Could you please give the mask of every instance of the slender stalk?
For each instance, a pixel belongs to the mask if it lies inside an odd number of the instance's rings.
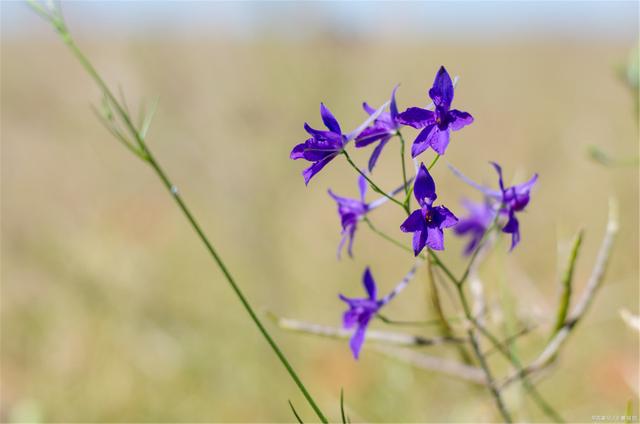
[[[400,140],[400,151],[402,170],[403,179],[405,190],[406,197],[410,199],[410,192],[409,187],[407,183],[407,178],[405,158],[405,141],[400,131],[398,129],[397,133]],[[405,203],[405,206],[408,207],[409,205]]]
[[[231,275],[225,264],[207,237],[175,187],[146,144],[141,134],[136,128],[125,109],[116,98],[91,63],[77,46],[61,19],[53,15],[41,14],[42,7],[33,1],[29,2],[36,12],[47,19],[54,27],[81,65],[101,89],[105,96],[114,107],[129,132],[134,138],[139,148],[137,155],[150,165],[172,196],[182,212],[203,243],[248,314],[258,329],[298,387],[322,423],[329,422],[311,396],[283,353],[264,326],[247,299]]]
[[[373,224],[365,215],[363,220],[369,227],[373,232],[394,245],[408,252],[413,253],[413,250],[399,241],[379,230]],[[424,255],[420,254],[419,257],[425,259]]]
[[[487,364],[485,356],[480,349],[480,348],[474,328],[470,327],[467,331],[470,340],[476,357],[478,360],[485,374],[487,386],[488,386],[500,413],[505,421],[509,423],[512,422],[512,418],[507,410],[497,385]],[[475,321],[465,296],[462,284],[455,284],[463,309],[466,318],[471,322]]]
[[[348,162],[360,175],[364,177],[374,191],[382,195],[401,207],[409,214],[410,212],[404,204],[388,194],[378,186],[367,176],[365,172],[360,169],[353,161],[346,150],[343,150],[342,152]]]
[[[496,228],[497,221],[499,217],[499,213],[497,211],[492,222],[488,228],[484,233],[478,245],[474,251],[464,272],[461,278],[456,282],[460,285],[463,285],[468,277],[478,255],[483,248],[488,238],[490,233]]]
[[[436,164],[441,156],[440,154],[436,154],[436,155],[428,167],[429,172]]]
[[[450,323],[449,322],[450,319],[446,317],[443,309],[438,288],[435,280],[434,265],[431,261],[427,261],[427,272],[431,304],[435,312],[436,313],[439,331],[441,336],[452,336],[454,332]],[[458,346],[457,349],[461,360],[466,364],[471,364],[472,360],[466,349],[462,346]]]

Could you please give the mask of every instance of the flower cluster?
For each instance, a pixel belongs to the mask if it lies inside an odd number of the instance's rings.
[[[376,110],[364,101],[363,108],[368,117],[357,129],[345,134],[336,118],[324,104],[320,104],[320,116],[327,130],[318,130],[305,123],[304,128],[310,137],[294,147],[290,155],[291,159],[304,159],[312,164],[302,172],[306,184],[334,159],[342,154],[358,174],[358,198],[343,197],[329,190],[330,197],[336,202],[341,224],[341,237],[338,247],[338,259],[346,244],[349,257],[353,255],[354,238],[359,225],[363,220],[376,233],[402,247],[403,243],[376,229],[371,222],[369,214],[383,204],[389,202],[400,206],[405,216],[397,225],[401,233],[412,233],[412,248],[407,247],[416,257],[425,258],[425,248],[433,253],[445,249],[445,230],[452,229],[456,235],[471,237],[463,251],[467,256],[482,248],[486,236],[495,228],[511,235],[511,250],[520,242],[520,226],[516,213],[523,211],[530,201],[530,193],[537,180],[537,174],[527,183],[506,187],[503,178],[502,169],[498,164],[491,162],[498,174],[498,189],[492,189],[477,184],[450,165],[451,170],[464,181],[480,191],[485,200],[478,204],[465,200],[464,205],[470,213],[460,220],[452,211],[443,205],[437,205],[436,183],[430,172],[440,156],[446,154],[453,133],[473,123],[475,119],[467,112],[452,108],[454,96],[454,82],[445,68],[441,66],[428,93],[431,103],[425,107],[410,107],[399,113],[396,97],[399,85],[393,88],[390,99]],[[407,276],[385,297],[377,299],[377,287],[369,268],[364,269],[363,283],[367,296],[363,298],[350,298],[340,295],[340,299],[348,304],[348,308],[343,317],[343,327],[354,330],[350,344],[354,357],[358,358],[371,320],[407,285],[415,270],[415,265]],[[404,156],[402,159],[402,185],[387,193],[372,180],[373,171],[385,147],[395,139],[399,141],[401,152],[405,152],[402,132],[406,126],[419,130],[411,146],[411,156],[415,165],[415,176],[407,178]],[[365,171],[354,163],[346,149],[352,139],[357,150],[374,145]],[[431,148],[436,155],[428,167],[417,158]],[[367,203],[367,186],[381,196]],[[412,196],[417,203],[415,209],[411,208]]]

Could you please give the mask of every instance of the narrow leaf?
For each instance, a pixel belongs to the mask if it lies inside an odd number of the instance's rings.
[[[344,393],[343,388],[341,388],[340,395],[340,406],[342,423],[345,424],[347,424],[347,421],[344,409]]]
[[[293,413],[296,418],[298,423],[300,424],[304,424],[304,423],[298,414],[293,405],[291,401],[289,399],[288,402]]]
[[[571,301],[572,291],[572,285],[575,266],[582,242],[584,231],[580,230],[575,239],[573,245],[569,258],[569,260],[561,281],[561,287],[560,300],[556,317],[556,321],[551,336],[552,338],[561,329],[565,322],[568,314]]]
[[[155,97],[157,98],[151,103],[149,108],[143,120],[141,127],[139,131],[139,135],[142,140],[145,140],[148,131],[156,111],[159,100],[159,97]]]

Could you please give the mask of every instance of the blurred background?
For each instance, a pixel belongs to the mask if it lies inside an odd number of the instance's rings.
[[[491,308],[490,324],[499,335],[508,330],[504,316],[543,323],[536,332],[523,338],[518,350],[524,360],[533,359],[545,345],[557,303],[558,281],[576,231],[586,230],[575,276],[576,294],[580,293],[591,271],[606,223],[608,197],[620,201],[620,232],[604,284],[585,320],[579,324],[552,371],[538,383],[542,393],[569,421],[590,421],[593,415],[624,415],[627,401],[638,399],[638,334],[620,319],[620,308],[638,314],[638,166],[604,166],[588,157],[593,144],[617,161],[638,161],[637,99],[624,74],[638,41],[638,2],[448,2],[444,3],[130,2],[62,2],[62,8],[72,35],[113,89],[121,86],[131,110],[159,95],[159,108],[148,138],[151,146],[254,305],[280,315],[337,327],[344,307],[336,295],[361,296],[361,272],[369,264],[382,291],[390,290],[411,266],[412,257],[360,227],[355,243],[355,258],[335,261],[340,229],[335,205],[325,192],[330,187],[346,197],[356,195],[356,176],[343,160],[333,162],[305,188],[300,172],[307,164],[288,160],[291,147],[304,140],[303,121],[320,128],[318,105],[324,100],[347,130],[363,121],[362,100],[381,105],[399,82],[399,108],[426,104],[427,91],[440,64],[460,78],[453,106],[473,113],[476,123],[455,135],[445,158],[478,182],[496,184],[489,160],[502,163],[508,182],[522,182],[536,172],[541,175],[530,205],[521,219],[522,244],[510,255],[504,238],[479,269]],[[315,417],[246,315],[209,256],[154,174],[110,137],[88,107],[99,103],[100,93],[50,27],[20,2],[2,2],[1,101],[2,175],[1,422],[86,421],[292,422],[288,398],[308,421]],[[486,390],[382,356],[368,343],[359,361],[353,361],[347,342],[287,333],[267,324],[324,410],[338,420],[340,387],[344,387],[348,412],[354,421],[397,422],[491,421],[498,418]],[[418,320],[433,318],[424,269],[386,312],[395,319]],[[461,216],[460,198],[480,199],[477,193],[450,174],[443,160],[433,171],[441,201]],[[391,142],[376,169],[375,179],[384,187],[396,187],[400,177],[397,142]],[[515,385],[505,395],[520,420],[543,421],[544,417]],[[402,215],[390,206],[371,215],[377,225],[409,243],[409,237],[396,231]],[[444,260],[460,272],[464,241],[447,234]],[[424,353],[456,359],[454,350],[423,347]],[[498,375],[507,375],[509,367],[495,354],[490,360]],[[416,327],[396,330],[434,336],[434,328]],[[364,167],[371,149],[361,149],[353,156]],[[446,309],[454,316],[458,305],[445,296]],[[412,141],[416,132],[405,130],[405,137]]]

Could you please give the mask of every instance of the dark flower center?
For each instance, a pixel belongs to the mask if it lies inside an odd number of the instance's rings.
[[[429,224],[433,222],[433,215],[432,211],[426,211],[424,217],[426,222]]]

